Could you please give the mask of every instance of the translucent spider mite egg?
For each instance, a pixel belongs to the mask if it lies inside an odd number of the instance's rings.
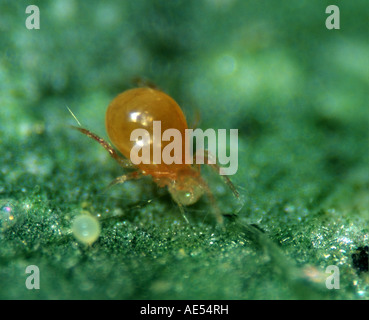
[[[80,131],[101,144],[122,167],[135,169],[134,171],[119,177],[114,180],[112,184],[121,183],[131,179],[136,179],[143,175],[151,175],[155,183],[160,187],[167,187],[172,197],[183,213],[183,206],[195,204],[205,192],[211,201],[217,221],[222,224],[222,217],[207,183],[201,177],[199,165],[189,164],[185,157],[187,144],[183,142],[181,146],[182,150],[180,160],[170,164],[166,164],[161,157],[164,150],[172,141],[161,139],[159,141],[154,138],[154,124],[160,122],[161,132],[165,132],[168,129],[176,129],[184,140],[187,124],[186,119],[179,105],[169,96],[163,92],[152,88],[136,88],[124,92],[118,95],[109,105],[106,113],[105,122],[107,133],[112,143],[124,157],[120,156],[108,143],[93,133],[85,129],[76,127]],[[150,154],[149,161],[134,165],[131,161],[131,150],[138,144],[149,145]],[[131,134],[135,129],[145,129],[149,134],[149,139],[132,139]],[[237,197],[237,191],[226,176],[222,176]],[[159,149],[160,158],[155,157],[153,148]],[[217,165],[212,165],[213,169],[218,168]]]
[[[95,217],[85,214],[77,216],[73,221],[72,226],[72,232],[74,237],[80,242],[84,244],[90,245],[96,241],[99,238],[101,229],[100,228],[100,223]]]

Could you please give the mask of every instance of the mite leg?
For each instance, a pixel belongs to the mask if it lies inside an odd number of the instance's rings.
[[[72,126],[71,125],[72,128],[77,130],[84,134],[90,138],[98,142],[109,154],[112,158],[118,162],[118,164],[124,168],[133,168],[135,167],[133,163],[129,160],[121,157],[118,154],[110,145],[109,143],[95,134],[88,130],[80,127]]]
[[[239,204],[238,208],[234,211],[237,213],[242,209],[245,203],[244,197],[240,195],[238,191],[231,181],[227,175],[221,175],[222,178],[225,184],[229,187],[233,194],[236,199],[238,200]],[[203,163],[208,165],[219,175],[220,171],[220,167],[217,163],[217,160],[215,156],[211,154],[208,150],[203,150],[204,152],[204,159]],[[214,160],[211,162],[216,162],[214,163],[209,163],[209,159]],[[200,168],[200,164],[196,164],[196,165],[198,167],[198,171]]]
[[[133,79],[132,77],[132,82],[138,87],[143,87],[143,88],[147,87],[153,89],[159,90],[161,91],[157,85],[152,81],[142,77],[134,77]]]
[[[223,217],[220,210],[212,193],[209,187],[205,181],[200,177],[198,177],[198,181],[200,185],[205,192],[208,197],[212,207],[213,207],[213,211],[216,219],[219,224],[222,225],[223,225]]]
[[[204,154],[204,164],[209,165],[215,172],[219,174],[220,170],[220,168],[218,164],[216,163],[218,162],[215,156],[211,155],[208,150],[203,150]],[[240,197],[240,195],[236,188],[231,181],[227,175],[222,175],[221,177],[230,189],[236,198],[239,199]],[[216,162],[214,163],[209,163],[209,159],[214,160],[211,162]],[[195,164],[199,167],[200,166],[199,164]],[[195,160],[195,155],[194,158]]]
[[[120,176],[119,176],[112,181],[107,188],[109,188],[117,184],[121,184],[129,180],[138,179],[142,177],[142,175],[140,172],[136,171],[130,173]]]
[[[182,204],[178,203],[177,204],[183,217],[185,221],[189,224],[189,221],[185,214],[184,206]]]

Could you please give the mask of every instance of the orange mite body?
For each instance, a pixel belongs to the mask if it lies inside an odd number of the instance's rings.
[[[124,92],[117,96],[110,104],[107,110],[105,119],[106,129],[109,137],[114,146],[128,159],[130,158],[130,152],[136,141],[130,141],[131,134],[133,130],[141,128],[147,130],[152,138],[153,134],[153,121],[161,121],[161,131],[169,129],[176,129],[180,132],[182,137],[185,137],[185,131],[188,127],[184,114],[178,104],[169,96],[161,91],[150,88],[136,88]],[[150,141],[150,164],[140,163],[138,167],[143,175],[152,175],[154,181],[161,187],[168,186],[170,192],[177,203],[184,205],[189,205],[198,201],[204,191],[201,186],[205,183],[201,178],[199,169],[190,164],[186,164],[184,159],[185,151],[185,143],[182,144],[182,149],[183,160],[181,164],[165,164],[162,160],[160,164],[153,163],[153,138]],[[170,143],[169,141],[161,141],[160,150],[162,152],[166,145]]]
[[[223,219],[207,183],[201,178],[199,165],[185,163],[185,153],[186,143],[182,142],[182,163],[167,164],[162,161],[154,164],[153,157],[153,121],[161,121],[161,132],[170,129],[175,129],[179,131],[184,140],[185,132],[188,127],[184,114],[178,104],[169,96],[161,91],[151,88],[136,88],[124,92],[118,95],[109,105],[106,114],[105,122],[108,135],[113,144],[125,158],[123,158],[104,140],[88,130],[79,127],[75,128],[101,144],[122,167],[136,169],[136,171],[123,175],[115,179],[112,184],[123,183],[128,180],[138,178],[142,175],[150,175],[160,188],[167,186],[172,197],[183,213],[183,207],[196,203],[203,194],[207,194],[214,208],[216,219],[221,224]],[[131,149],[138,141],[131,141],[131,134],[133,130],[142,128],[150,134],[150,164],[141,163],[136,166],[129,160]],[[238,193],[228,178],[224,176],[225,181],[232,190],[237,198]],[[170,141],[160,141],[160,148],[161,152]],[[215,169],[219,169],[217,165],[210,165]]]

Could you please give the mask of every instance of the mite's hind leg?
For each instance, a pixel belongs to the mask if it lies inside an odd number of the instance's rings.
[[[90,138],[98,142],[109,154],[113,159],[117,161],[119,165],[125,168],[133,168],[135,167],[133,163],[129,160],[122,157],[118,155],[118,153],[111,147],[109,143],[95,134],[88,130],[80,127],[72,126],[71,125],[72,128],[77,130],[84,134]]]
[[[217,204],[216,200],[207,183],[200,177],[199,178],[198,176],[197,181],[207,196],[213,209],[213,214],[214,214],[217,221],[220,225],[223,225],[223,216],[221,213],[220,209]]]
[[[211,154],[208,150],[203,150],[203,155],[204,153],[203,159],[203,163],[210,166],[217,174],[219,174],[224,181],[230,189],[236,198],[238,199],[240,198],[240,194],[227,175],[220,175],[220,171],[221,167],[217,164],[217,160],[215,156]],[[196,164],[197,167],[198,165],[198,171],[200,166],[201,165],[197,164]],[[197,154],[194,158],[198,156]],[[209,160],[211,160],[210,164]]]
[[[182,204],[178,203],[177,204],[180,210],[181,214],[186,222],[189,224],[189,221],[186,215],[185,214],[184,206]]]
[[[244,197],[240,195],[240,194],[236,188],[227,175],[220,175],[220,169],[222,168],[217,164],[217,160],[215,156],[211,154],[208,150],[203,150],[204,154],[203,159],[203,163],[210,166],[217,174],[221,176],[224,182],[229,188],[232,192],[234,196],[237,200],[239,204],[238,208],[234,210],[237,214],[243,207],[245,203]],[[196,165],[198,167],[198,171],[200,168],[200,164],[196,164]],[[210,162],[209,164],[209,160],[211,160]]]
[[[142,175],[140,172],[136,171],[134,171],[121,176],[119,176],[112,181],[108,186],[107,188],[109,188],[117,184],[121,184],[129,180],[138,179],[142,177]]]

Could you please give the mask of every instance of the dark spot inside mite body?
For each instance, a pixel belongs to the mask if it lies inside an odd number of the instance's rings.
[[[355,252],[355,253],[352,254],[353,266],[357,273],[359,274],[363,272],[368,272],[369,270],[369,246],[364,246],[366,247],[358,247]]]

